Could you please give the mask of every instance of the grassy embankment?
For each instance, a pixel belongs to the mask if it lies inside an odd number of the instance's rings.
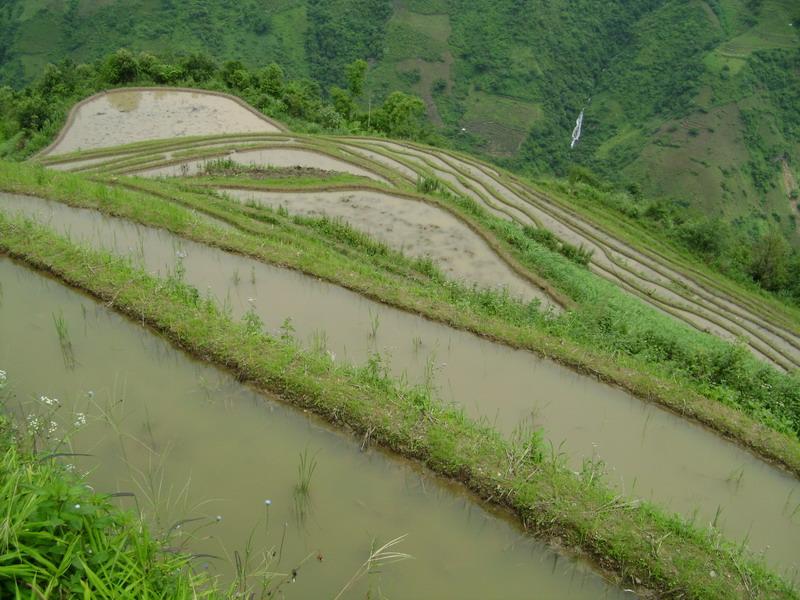
[[[419,460],[435,471],[461,481],[479,495],[514,511],[527,528],[541,535],[558,537],[565,546],[586,552],[623,581],[638,583],[666,595],[699,598],[763,597],[796,598],[796,591],[747,555],[744,549],[724,541],[717,532],[701,529],[676,516],[668,515],[649,503],[627,500],[607,489],[589,462],[577,476],[556,455],[550,456],[537,435],[522,436],[510,442],[488,427],[474,423],[453,407],[440,405],[424,388],[409,388],[388,378],[377,360],[359,368],[334,364],[325,353],[302,350],[295,342],[268,337],[252,317],[236,322],[176,276],[159,280],[132,266],[127,260],[78,246],[40,226],[0,215],[0,250],[88,292],[122,312],[168,336],[174,343],[198,356],[224,366],[263,389],[273,392],[295,405],[317,413],[403,455]]]
[[[499,232],[498,243],[521,264],[540,274],[565,295],[577,300],[575,308],[556,318],[547,318],[535,309],[498,294],[472,290],[446,281],[429,261],[409,260],[343,225],[323,220],[293,218],[271,211],[245,206],[206,194],[187,191],[174,184],[141,180],[120,180],[152,191],[156,196],[89,182],[82,177],[18,165],[2,165],[0,171],[3,189],[47,197],[75,206],[93,208],[167,230],[184,237],[271,263],[295,269],[346,287],[365,296],[519,348],[525,348],[606,380],[704,423],[798,473],[800,469],[800,444],[797,440],[799,386],[795,377],[782,375],[751,357],[746,350],[697,332],[658,313],[570,261],[526,237],[520,228],[489,216],[473,204],[458,198],[438,198],[475,225]],[[210,223],[197,221],[181,204],[233,224],[237,231],[221,231]]]

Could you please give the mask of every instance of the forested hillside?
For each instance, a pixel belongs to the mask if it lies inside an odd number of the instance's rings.
[[[255,69],[277,61],[292,78],[308,78],[319,84],[324,97],[334,86],[347,88],[346,66],[358,58],[370,62],[362,103],[365,109],[399,88],[424,99],[430,120],[458,147],[487,155],[521,172],[564,176],[580,165],[629,193],[634,204],[641,195],[665,199],[665,213],[688,207],[713,218],[721,217],[741,232],[759,236],[774,228],[795,242],[800,146],[800,6],[792,0],[614,0],[602,3],[586,0],[330,0],[193,0],[189,1],[9,0],[0,10],[0,77],[7,84],[18,88],[38,75],[46,64],[68,57],[79,62],[91,61],[122,47],[169,57],[204,51],[219,61],[236,60]],[[581,141],[571,150],[570,135],[580,110],[586,110]]]

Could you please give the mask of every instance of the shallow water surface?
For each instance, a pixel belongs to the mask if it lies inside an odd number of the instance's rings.
[[[300,564],[296,583],[284,588],[287,598],[333,597],[367,557],[372,540],[382,543],[401,535],[408,536],[397,549],[415,558],[380,569],[381,573],[362,580],[349,597],[364,597],[367,590],[399,598],[619,598],[631,596],[609,586],[584,564],[553,553],[498,514],[482,506],[460,488],[412,464],[375,450],[361,451],[360,442],[239,383],[222,371],[189,358],[162,339],[82,295],[0,256],[0,276],[3,292],[0,310],[0,368],[7,371],[14,396],[8,405],[21,419],[31,415],[57,423],[53,438],[68,436],[73,451],[92,453],[92,457],[67,459],[89,473],[89,481],[98,492],[135,492],[138,503],[158,531],[166,531],[180,519],[203,518],[172,529],[171,544],[222,557],[218,560],[203,558],[212,570],[228,577],[234,550],[241,552],[253,532],[255,549],[274,548],[283,559],[271,569],[286,573]],[[317,460],[307,501],[298,501],[294,491],[300,454],[305,452]],[[55,315],[65,320],[75,361],[65,361],[53,321]],[[61,400],[57,409],[39,399],[42,395]],[[88,424],[76,426],[83,413]],[[130,499],[114,500],[132,506]]]
[[[355,228],[399,251],[413,257],[430,257],[450,277],[483,288],[505,288],[510,295],[528,301],[536,297],[546,306],[556,308],[544,292],[514,272],[491,248],[485,240],[448,212],[424,202],[380,192],[352,190],[344,191],[292,192],[275,192],[256,190],[226,189],[219,191],[241,202],[257,204],[275,209],[285,207],[289,213],[315,217],[324,216],[345,221]]]
[[[472,416],[486,418],[507,434],[525,421],[543,429],[546,437],[577,471],[585,458],[604,461],[611,484],[690,517],[695,513],[699,523],[711,523],[715,517],[727,537],[747,542],[777,568],[795,569],[800,559],[800,481],[698,425],[635,398],[629,394],[524,351],[518,351],[365,299],[341,288],[310,277],[176,238],[168,233],[52,202],[0,194],[0,208],[33,216],[92,244],[134,257],[150,270],[164,274],[181,262],[187,282],[227,304],[238,317],[252,307],[270,330],[277,331],[286,320],[301,341],[330,350],[338,359],[361,363],[377,351],[395,374],[435,386],[443,400],[460,404]]]
[[[69,123],[63,137],[48,151],[48,155],[120,145],[154,139],[220,134],[232,132],[247,133],[277,133],[281,130],[273,124],[231,99],[213,94],[191,91],[165,90],[114,90],[86,102],[78,108],[73,121]]]

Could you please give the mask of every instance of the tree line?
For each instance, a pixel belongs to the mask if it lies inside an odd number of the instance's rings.
[[[272,63],[256,68],[247,67],[240,61],[217,62],[208,54],[194,53],[170,60],[145,52],[136,54],[123,48],[101,59],[84,65],[67,59],[57,64],[48,64],[38,79],[21,90],[0,87],[0,158],[25,158],[48,144],[63,124],[69,109],[80,99],[110,87],[156,85],[185,86],[232,93],[244,99],[267,116],[288,122],[296,131],[359,134],[373,133],[420,140],[432,137],[432,129],[425,119],[425,107],[421,98],[398,91],[388,94],[382,104],[364,109],[360,101],[368,74],[368,64],[363,60],[357,59],[345,66],[347,87],[332,86],[326,91],[319,82],[307,78],[289,79],[280,64]]]

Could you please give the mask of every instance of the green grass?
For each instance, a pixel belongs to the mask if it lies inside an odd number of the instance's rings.
[[[136,517],[112,505],[110,497],[93,493],[82,479],[65,469],[57,460],[31,450],[21,432],[16,432],[5,417],[0,416],[0,509],[2,513],[0,532],[0,595],[4,598],[94,598],[98,599],[149,598],[170,600],[220,597],[206,578],[192,572],[189,555],[167,552],[164,544],[156,540]],[[4,380],[0,384],[0,400],[2,396]]]
[[[487,230],[497,250],[545,279],[576,303],[576,308],[555,319],[542,317],[534,305],[528,306],[493,293],[470,290],[444,280],[428,263],[412,261],[330,223],[299,220],[277,213],[225,201],[202,193],[192,193],[164,182],[132,181],[148,194],[89,182],[78,176],[33,167],[3,164],[0,168],[3,189],[53,198],[74,206],[84,206],[168,230],[195,241],[301,271],[352,290],[367,297],[520,348],[525,348],[624,387],[643,399],[656,401],[680,414],[694,418],[755,449],[759,453],[800,473],[800,444],[797,440],[797,399],[800,389],[798,378],[782,375],[753,358],[743,349],[702,334],[659,313],[525,235],[521,228],[487,215],[473,203],[455,198],[441,198],[437,201],[473,224],[476,230]],[[205,212],[237,228],[225,232],[196,218],[183,206]]]
[[[658,591],[693,598],[733,598],[752,594],[766,598],[792,598],[797,592],[712,531],[702,530],[675,516],[668,515],[649,503],[625,500],[606,488],[592,469],[576,476],[555,456],[550,457],[537,436],[508,441],[488,427],[470,421],[460,410],[434,402],[423,388],[409,388],[388,378],[376,360],[361,368],[334,364],[326,354],[302,350],[289,339],[274,339],[254,329],[246,322],[236,323],[215,305],[175,278],[160,280],[132,266],[127,260],[82,248],[29,222],[11,221],[0,215],[0,249],[90,293],[124,313],[160,331],[180,347],[235,371],[240,377],[300,407],[314,411],[359,434],[370,430],[371,439],[390,449],[421,462],[438,473],[458,479],[481,496],[511,509],[530,531],[560,538],[562,545],[587,552],[626,583],[634,581]]]
[[[501,155],[513,155],[527,136],[528,132],[536,121],[542,117],[541,107],[536,104],[498,95],[472,90],[465,101],[465,110],[462,120],[463,126],[472,134],[476,134],[487,138],[489,143],[488,151],[492,154]]]

